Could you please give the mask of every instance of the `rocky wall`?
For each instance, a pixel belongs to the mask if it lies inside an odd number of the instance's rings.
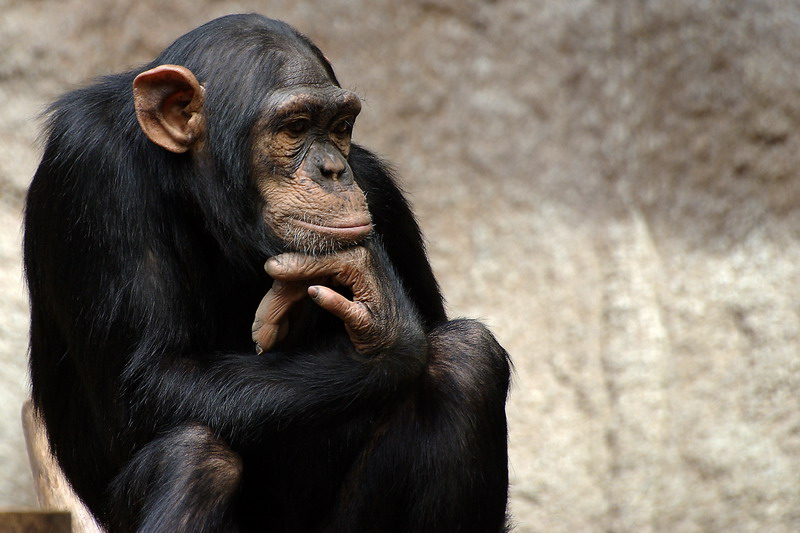
[[[25,189],[39,157],[37,113],[54,97],[92,77],[145,62],[178,35],[210,18],[232,12],[255,11],[290,22],[315,40],[332,61],[342,82],[366,101],[355,138],[395,162],[420,218],[452,315],[478,317],[488,322],[515,360],[516,372],[509,407],[513,511],[519,532],[615,531],[624,532],[800,532],[800,135],[800,3],[760,0],[584,1],[502,0],[173,1],[0,0],[0,297],[0,507],[34,505],[19,423],[19,409],[28,392],[25,372],[27,312],[19,265],[20,214]]]

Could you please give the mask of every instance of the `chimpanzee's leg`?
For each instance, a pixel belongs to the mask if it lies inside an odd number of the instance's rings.
[[[506,353],[484,326],[473,321],[452,321],[436,328],[428,337],[431,357],[423,385],[385,418],[371,445],[364,452],[341,495],[340,510],[326,530],[332,532],[426,532],[497,533],[507,530],[506,512],[508,483],[505,403],[509,384],[510,364]]]
[[[111,496],[110,531],[114,533],[134,531],[152,533],[162,532],[178,533],[237,532],[230,513],[232,502],[240,481],[242,467],[240,458],[206,426],[194,424],[177,428],[143,446],[113,483]]]

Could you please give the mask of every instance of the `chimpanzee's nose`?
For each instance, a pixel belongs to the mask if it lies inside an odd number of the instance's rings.
[[[324,178],[335,180],[339,179],[346,168],[346,163],[343,156],[334,148],[330,146],[326,146],[321,152],[318,157],[319,157],[317,164],[319,171]]]

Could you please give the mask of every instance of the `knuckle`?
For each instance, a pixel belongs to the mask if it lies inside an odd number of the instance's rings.
[[[272,257],[268,259],[265,265],[265,271],[272,277],[277,280],[290,281],[300,278],[307,278],[315,275],[326,265],[312,257],[305,254],[291,252]],[[284,289],[279,284],[278,289]]]
[[[353,327],[359,329],[365,329],[371,326],[372,321],[371,318],[371,314],[364,304],[354,302],[350,309],[350,322]]]

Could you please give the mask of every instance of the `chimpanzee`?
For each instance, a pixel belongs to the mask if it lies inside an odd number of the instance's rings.
[[[257,15],[233,15],[214,20],[178,39],[150,64],[135,71],[109,76],[60,98],[49,110],[44,155],[29,190],[25,215],[24,260],[31,301],[30,366],[34,403],[46,426],[52,450],[80,498],[109,532],[495,532],[507,530],[507,433],[505,413],[510,363],[506,353],[482,324],[468,320],[448,320],[415,219],[387,164],[350,140],[360,98],[340,86],[328,61],[313,43],[286,24]]]

